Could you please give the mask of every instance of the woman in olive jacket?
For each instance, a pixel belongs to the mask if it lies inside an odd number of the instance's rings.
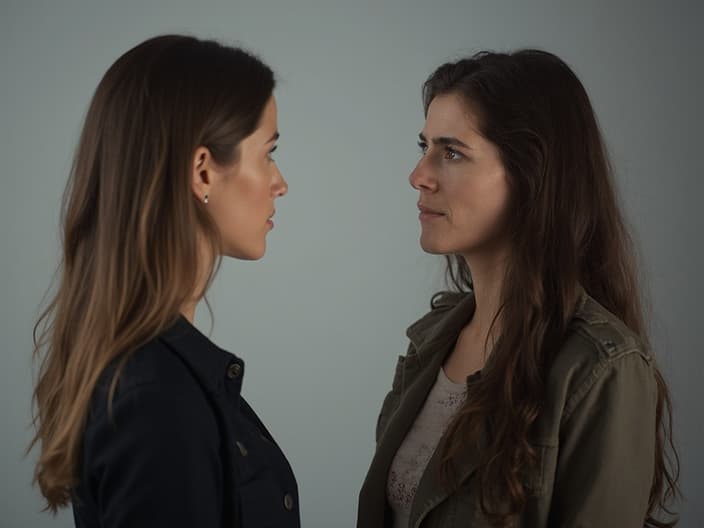
[[[408,329],[409,350],[398,362],[391,389],[383,403],[376,430],[377,448],[359,497],[358,528],[447,528],[496,526],[617,528],[673,525],[660,517],[667,502],[677,490],[677,457],[672,449],[668,391],[649,348],[641,312],[629,237],[617,203],[602,139],[586,91],[569,67],[554,55],[532,49],[508,54],[483,52],[437,69],[424,85],[425,125],[420,137],[421,157],[409,180],[419,197],[422,248],[429,253],[446,255],[453,291],[434,296],[431,311]]]
[[[129,528],[148,527],[300,527],[296,480],[283,452],[240,393],[245,372],[242,359],[216,346],[192,325],[196,305],[205,294],[222,256],[251,260],[263,257],[276,199],[286,193],[288,187],[271,156],[278,136],[273,72],[258,59],[242,50],[185,36],[169,35],[147,40],[121,56],[103,76],[88,110],[65,197],[63,213],[63,262],[56,296],[38,324],[45,323],[35,345],[44,357],[35,393],[37,435],[41,449],[35,477],[51,511],[72,504],[77,527]]]

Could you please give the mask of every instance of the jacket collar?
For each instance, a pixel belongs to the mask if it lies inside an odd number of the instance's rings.
[[[455,340],[462,328],[470,319],[475,308],[473,295],[469,293],[445,298],[445,303],[448,307],[443,319],[433,327],[422,325],[416,327],[410,326],[408,334],[418,349],[419,358],[430,355],[430,351],[438,346],[440,334],[448,334],[448,340]],[[451,492],[440,479],[442,459],[441,454],[442,450],[441,445],[445,438],[443,437],[428,463],[419,483],[411,509],[409,522],[410,526],[417,526],[433,508],[448,498]],[[461,452],[454,468],[457,481],[462,483],[478,469],[482,447],[486,442],[486,436],[481,436],[477,447],[467,449]],[[574,317],[593,322],[598,316],[593,308],[595,301],[588,295],[583,287],[578,284],[576,292],[577,298],[574,313]]]
[[[609,312],[605,308],[589,295],[583,287],[579,286],[578,291],[579,299],[576,306],[574,318],[582,320],[590,324],[599,324],[606,323],[609,318],[605,315]]]
[[[476,307],[474,294],[470,292],[444,294],[436,300],[435,309],[427,316],[409,327],[407,334],[415,348],[419,365],[425,371],[418,375],[415,391],[407,396],[414,400],[412,406],[414,410],[410,420],[411,424],[425,400],[446,357],[450,352],[461,331],[472,318]],[[442,458],[442,449],[438,447],[430,459],[417,488],[410,514],[410,525],[417,525],[436,506],[447,498],[450,492],[440,479]],[[481,451],[477,449],[467,449],[461,453],[454,470],[459,482],[465,481],[477,468]],[[400,445],[400,441],[394,448],[390,449],[394,454]],[[445,440],[443,436],[438,446]]]
[[[242,381],[244,373],[244,362],[232,354],[218,347],[207,337],[203,334],[184,317],[180,314],[176,322],[160,335],[159,339],[178,355],[206,390],[213,394],[219,393],[227,383],[228,390],[236,390],[238,395],[241,391]],[[232,376],[232,372],[237,372],[236,376]]]
[[[359,498],[367,505],[364,509],[360,509],[358,526],[370,527],[382,525],[386,501],[386,484],[390,467],[396,452],[414,421],[437,377],[438,371],[461,330],[473,316],[475,304],[473,293],[449,293],[437,298],[432,311],[408,328],[407,334],[413,346],[403,361],[403,373],[402,402],[390,418],[387,426],[379,441]],[[415,496],[423,503],[414,503],[411,514],[417,518],[427,513],[426,505],[439,503],[448,496],[443,487],[434,482],[436,471],[426,471]],[[472,451],[470,455],[471,460],[463,461],[461,473],[469,475],[476,467],[476,453]],[[430,463],[440,466],[439,454],[435,454]]]
[[[425,365],[438,351],[446,351],[451,344],[455,342],[461,330],[472,319],[475,309],[475,300],[473,292],[446,292],[436,299],[431,312],[408,327],[406,333],[415,350],[421,364]]]

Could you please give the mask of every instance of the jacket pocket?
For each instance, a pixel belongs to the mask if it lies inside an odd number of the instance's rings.
[[[523,482],[525,487],[526,493],[529,497],[542,497],[551,492],[553,486],[557,452],[558,450],[556,446],[535,443],[531,443],[531,447],[536,451],[537,458],[535,466],[529,468],[524,471]]]
[[[438,507],[437,517],[446,514],[447,520],[443,517],[443,523],[427,526],[446,526],[450,527],[471,526],[475,528],[490,528],[492,525],[481,509],[480,500],[480,485],[478,481],[478,473],[476,472],[471,476],[445,502]],[[549,503],[553,488],[555,462],[558,448],[555,446],[530,443],[536,451],[537,459],[536,464],[533,468],[524,470],[522,479],[527,501],[527,509],[524,513],[531,512],[527,518],[532,520],[536,508],[540,511],[544,511],[546,502]],[[516,526],[526,528],[545,525],[541,523],[526,523],[523,516]]]

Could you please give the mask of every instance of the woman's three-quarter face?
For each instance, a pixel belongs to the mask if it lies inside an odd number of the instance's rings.
[[[258,128],[249,136],[240,142],[238,159],[232,166],[225,169],[215,181],[209,196],[208,209],[217,225],[222,237],[224,255],[247,260],[259,259],[264,255],[266,247],[266,235],[274,226],[272,218],[275,212],[275,199],[286,194],[288,187],[272,157],[278,137],[277,110],[275,99],[272,95],[264,110]]]
[[[424,128],[420,136],[421,157],[409,178],[411,184],[420,194],[418,202],[422,232],[420,243],[425,251],[436,254],[461,254],[466,256],[500,249],[504,243],[504,226],[509,197],[508,180],[496,146],[479,134],[478,119],[457,94],[437,95],[429,105]]]

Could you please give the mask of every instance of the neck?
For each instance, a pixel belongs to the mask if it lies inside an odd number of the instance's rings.
[[[180,313],[192,324],[193,324],[197,302],[189,302],[184,304],[181,308]]]
[[[502,253],[489,256],[462,255],[471,272],[476,306],[474,315],[469,325],[472,329],[472,333],[483,340],[487,338],[492,324],[500,308],[501,295],[506,264],[506,256]],[[501,322],[500,317],[494,324],[491,335],[496,336],[500,332]]]
[[[213,265],[213,258],[210,253],[208,247],[203,238],[199,236],[198,241],[199,255],[200,253],[198,278],[195,292],[192,298],[183,303],[179,312],[192,324],[194,320],[196,308],[199,301],[204,292],[205,286],[208,279],[210,271]]]

